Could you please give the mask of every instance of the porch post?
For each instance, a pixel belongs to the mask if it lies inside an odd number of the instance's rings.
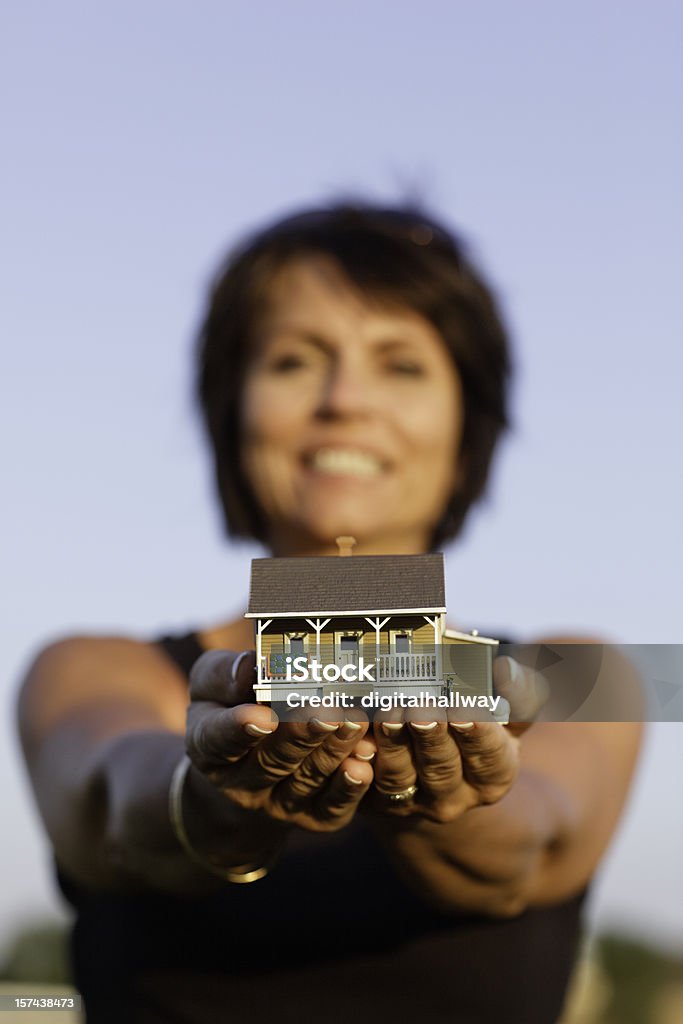
[[[380,621],[379,616],[378,616],[373,619],[367,616],[365,618],[368,623],[374,628],[376,636],[376,681],[379,681],[380,661],[380,634],[381,630],[390,619],[390,615]]]
[[[315,630],[316,636],[316,657],[319,662],[320,660],[320,636],[323,628],[330,622],[330,618],[323,620],[317,618],[314,620],[306,619],[306,622]]]
[[[424,618],[433,628],[434,632],[435,654],[435,668],[437,681],[440,682],[442,678],[442,663],[441,636],[440,625],[442,616],[435,616],[434,619],[424,614]]]
[[[257,678],[259,684],[265,683],[264,675],[262,669],[262,645],[261,638],[263,632],[272,621],[272,618],[264,621],[259,618],[257,620],[256,643]]]

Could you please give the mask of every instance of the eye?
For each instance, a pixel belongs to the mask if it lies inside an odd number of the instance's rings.
[[[302,356],[294,354],[283,354],[272,359],[270,363],[270,369],[276,373],[287,373],[302,368],[306,365],[306,361]]]
[[[410,376],[415,377],[424,376],[425,372],[424,366],[418,362],[410,359],[397,359],[392,361],[386,366],[391,373],[401,376]]]

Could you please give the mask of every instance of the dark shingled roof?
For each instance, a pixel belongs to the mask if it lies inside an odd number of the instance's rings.
[[[318,614],[347,614],[351,612],[377,612],[410,609],[429,611],[445,611],[445,593],[443,555],[438,553],[419,555],[275,558],[254,559],[252,563],[250,595],[247,615]]]

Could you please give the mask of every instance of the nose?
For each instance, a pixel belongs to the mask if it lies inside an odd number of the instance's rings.
[[[362,369],[343,357],[331,361],[322,383],[316,415],[321,419],[330,419],[364,417],[372,410],[372,403],[367,373],[363,373]]]

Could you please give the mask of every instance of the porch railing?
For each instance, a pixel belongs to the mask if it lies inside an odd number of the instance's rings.
[[[381,654],[377,656],[370,650],[366,649],[363,653],[365,664],[376,664],[375,674],[377,681],[411,680],[437,680],[437,658],[436,653],[413,653]],[[283,681],[287,678],[285,672],[278,672],[266,669],[266,660],[264,656],[262,674],[263,680]],[[336,662],[331,658],[321,657],[321,664],[347,664],[356,661],[355,657],[345,655]]]
[[[436,653],[401,653],[399,654],[380,655],[377,661],[377,676],[379,680],[436,679],[437,674]]]

